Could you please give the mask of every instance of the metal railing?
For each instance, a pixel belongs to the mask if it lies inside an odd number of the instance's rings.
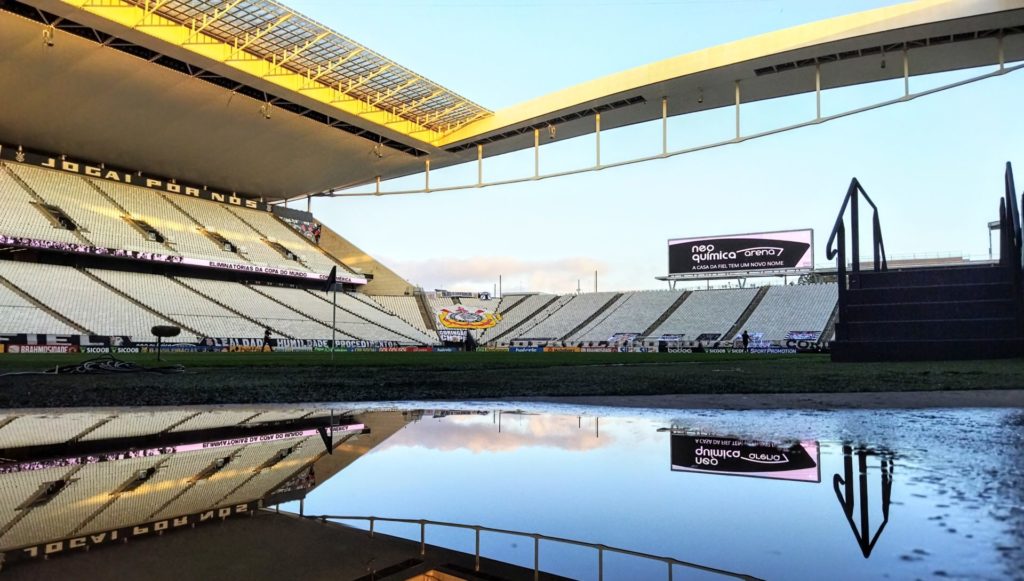
[[[847,294],[848,285],[855,285],[859,284],[856,278],[849,280],[847,271],[848,265],[846,243],[845,215],[848,205],[850,210],[851,236],[851,246],[849,270],[855,274],[860,272],[860,247],[859,200],[861,195],[873,210],[872,228],[873,271],[887,271],[884,242],[881,230],[878,209],[857,179],[853,178],[845,196],[834,226],[827,243],[826,255],[829,260],[837,259],[838,304],[840,320],[846,320]],[[842,329],[841,335],[845,335],[845,328],[839,327],[837,333]],[[837,334],[838,339],[846,338]]]
[[[477,525],[471,525],[423,519],[410,519],[368,516],[322,515],[301,515],[305,518],[325,523],[329,521],[365,521],[369,523],[369,534],[372,538],[375,533],[375,524],[379,522],[412,524],[420,526],[420,555],[426,555],[426,531],[428,526],[467,530],[472,530],[475,534],[474,569],[479,572],[481,567],[480,534],[486,532],[533,539],[533,575],[535,580],[539,579],[541,573],[540,564],[540,540],[569,545],[589,548],[597,550],[598,580],[604,581],[604,553],[613,553],[661,562],[666,565],[667,580],[673,581],[673,568],[681,567],[748,581],[760,581],[757,577],[693,563],[669,557],[657,556],[627,549],[534,533],[528,533]]]
[[[1004,195],[1000,200],[999,210],[1000,248],[999,264],[1010,270],[1012,275],[1013,295],[1018,307],[1018,326],[1024,329],[1024,238],[1022,238],[1022,225],[1011,163],[1007,161],[1004,176]]]
[[[1022,267],[1022,229],[1014,182],[1012,167],[1011,163],[1007,161],[1004,176],[1004,196],[1000,201],[999,215],[1000,219],[1000,263],[1006,266],[1014,267],[1019,271]]]

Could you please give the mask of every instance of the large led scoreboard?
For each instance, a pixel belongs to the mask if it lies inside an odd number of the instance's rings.
[[[714,276],[731,273],[755,275],[761,273],[793,274],[812,271],[813,267],[813,229],[792,230],[708,237],[669,239],[668,244],[669,277],[698,277],[702,275]]]

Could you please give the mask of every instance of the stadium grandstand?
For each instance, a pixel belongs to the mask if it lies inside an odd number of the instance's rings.
[[[820,124],[820,90],[991,65],[999,68],[976,79],[1012,72],[1024,54],[1024,7],[994,0],[955,4],[927,0],[834,18],[670,59],[575,87],[503,111],[492,111],[273,1],[257,0],[219,3],[196,0],[0,0],[0,101],[0,337],[7,350],[70,346],[48,337],[80,337],[69,344],[104,346],[150,345],[154,325],[178,327],[177,348],[254,347],[269,332],[275,349],[336,349],[339,345],[414,349],[439,347],[465,338],[443,325],[445,313],[466,324],[460,329],[488,348],[650,348],[729,345],[745,330],[762,346],[784,346],[795,339],[822,348],[835,333],[839,299],[836,282],[768,288],[445,297],[416,287],[311,215],[311,197],[354,194],[349,189],[370,185],[378,195],[387,180],[422,173],[429,193],[431,169],[477,162],[500,154],[531,149],[539,161],[541,130],[560,140],[723,107],[736,107],[736,142],[748,139],[739,126],[741,104],[808,93],[817,94]],[[904,66],[874,66],[873,54],[899,54]],[[367,150],[378,154],[375,164],[364,163]],[[306,200],[305,212],[287,203]],[[602,169],[599,138],[595,169]]]
[[[347,411],[312,408],[211,410],[202,408],[139,412],[78,412],[63,414],[8,413],[0,419],[0,439],[4,446],[0,463],[0,551],[6,558],[3,564],[43,557],[96,545],[183,528],[302,497],[423,413],[413,412],[351,410]]]

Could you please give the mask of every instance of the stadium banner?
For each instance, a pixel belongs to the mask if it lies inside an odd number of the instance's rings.
[[[458,347],[435,347],[431,348],[433,352],[442,353],[449,353],[460,352],[463,350]]]
[[[485,329],[494,327],[502,318],[499,314],[481,309],[467,309],[461,305],[457,305],[452,308],[443,308],[438,310],[436,314],[439,324],[446,329]]]
[[[80,351],[84,353],[95,354],[113,353],[132,354],[137,354],[142,352],[141,347],[81,347]]]
[[[468,332],[468,329],[438,329],[437,334],[442,342],[465,343]]]
[[[302,220],[290,217],[283,216],[279,216],[283,221],[287,223],[300,234],[315,244],[319,245],[320,240],[322,233],[322,227],[317,223],[312,221]]]
[[[492,296],[490,291],[481,291],[477,292],[471,291],[451,291],[443,289],[435,289],[434,296],[438,298],[467,298],[483,300],[491,300]]]
[[[107,164],[73,160],[65,156],[54,157],[49,155],[26,151],[19,147],[0,145],[0,159],[33,166],[86,176],[127,185],[141,187],[163,193],[177,194],[230,205],[269,212],[273,210],[271,206],[256,199],[242,198],[233,193],[224,194],[194,184],[180,183],[174,179],[158,178],[141,172],[123,170],[107,167]]]
[[[80,347],[76,345],[7,345],[6,352],[10,354],[54,353],[80,353]]]
[[[788,347],[772,347],[752,348],[745,350],[741,347],[668,347],[665,352],[672,353],[699,353],[722,354],[795,354],[801,352],[797,349]]]
[[[208,260],[165,254],[124,250],[70,243],[50,241],[21,237],[13,237],[0,234],[0,246],[27,248],[39,250],[102,256],[130,260],[184,265],[205,268],[243,272],[320,281],[327,281],[327,275],[318,273],[249,264],[234,263],[212,260]],[[339,282],[354,284],[366,284],[368,279],[360,277],[336,276]]]
[[[589,353],[609,353],[618,352],[620,348],[608,346],[598,346],[596,347],[582,347],[580,352]]]
[[[816,341],[812,341],[791,339],[786,339],[783,344],[785,348],[795,350],[799,353],[825,353],[830,352],[829,344],[821,344]]]
[[[709,435],[695,435],[684,433],[671,433],[671,471],[751,477],[816,483],[820,483],[820,455],[818,442],[809,440],[788,442],[749,440]]]
[[[615,333],[609,337],[608,342],[612,343],[634,341],[640,337],[640,333],[634,332],[618,332],[620,333]]]
[[[209,337],[201,339],[196,346],[214,349],[237,351],[259,351],[263,346],[264,338],[230,338],[220,337],[214,338]],[[331,339],[299,339],[271,338],[268,345],[275,350],[284,351],[329,351],[331,347]],[[378,341],[356,340],[336,340],[335,347],[339,349],[349,349],[382,350],[386,348],[406,348],[397,341],[384,340]]]
[[[539,353],[544,351],[544,347],[538,346],[522,347],[514,346],[508,348],[508,352],[513,353]]]
[[[128,336],[78,335],[44,334],[23,334],[0,334],[0,344],[32,346],[50,346],[71,345],[85,347],[129,347],[134,345]]]
[[[543,347],[543,352],[570,352],[577,353],[581,352],[581,347],[571,347],[549,346]]]
[[[220,522],[227,518],[242,515],[249,515],[262,507],[260,500],[207,510],[191,514],[108,530],[88,534],[24,547],[4,553],[4,563],[41,558],[46,559],[58,555],[78,551],[86,551],[93,547],[126,542],[132,539],[148,536],[158,536],[170,531],[193,528],[197,524],[209,522]]]
[[[813,229],[794,230],[696,238],[669,239],[668,243],[669,275],[690,275],[715,273],[768,271],[791,272],[804,272],[813,269]]]
[[[478,347],[476,351],[487,352],[506,352],[506,353],[510,351],[510,347],[488,346],[483,347]]]

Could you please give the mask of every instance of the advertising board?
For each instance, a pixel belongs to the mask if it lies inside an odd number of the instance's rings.
[[[707,237],[672,239],[668,240],[669,275],[690,275],[764,271],[797,272],[808,271],[813,268],[813,229],[796,230]]]
[[[820,468],[819,445],[817,441],[793,441],[787,442],[752,440],[706,435],[672,432],[671,437],[671,467],[672,471],[691,472],[810,482],[820,482]]]

